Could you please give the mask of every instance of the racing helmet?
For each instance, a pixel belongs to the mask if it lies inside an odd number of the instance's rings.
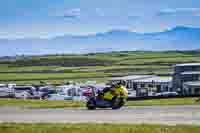
[[[118,87],[122,85],[122,86],[126,86],[126,81],[125,80],[122,80],[118,81],[115,85],[115,87]]]

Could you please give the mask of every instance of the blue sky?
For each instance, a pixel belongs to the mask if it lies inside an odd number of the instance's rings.
[[[15,38],[38,37],[52,37],[66,34],[79,35],[96,34],[94,33],[104,32],[115,29],[123,29],[138,32],[157,32],[172,28],[177,26],[181,26],[200,27],[200,0],[128,0],[2,0],[0,3],[0,38]]]

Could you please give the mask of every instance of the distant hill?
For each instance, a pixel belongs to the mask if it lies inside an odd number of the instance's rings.
[[[84,36],[77,36],[67,35],[46,39],[33,38],[17,39],[10,40],[8,39],[0,39],[0,56],[7,56],[19,54],[31,54],[35,55],[44,54],[54,54],[59,53],[57,54],[68,53],[88,53],[116,51],[123,51],[146,50],[151,50],[155,51],[162,50],[162,51],[167,50],[189,50],[200,49],[200,28],[195,28],[179,26],[172,29],[161,32],[149,33],[140,33],[132,32],[125,30],[114,30],[107,32]]]

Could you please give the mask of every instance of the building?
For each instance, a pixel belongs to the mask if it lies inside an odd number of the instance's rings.
[[[161,92],[170,91],[172,90],[172,78],[170,77],[163,77],[157,76],[153,76],[148,78],[142,79],[134,80],[134,84],[138,86],[136,86],[137,93],[139,96],[144,94],[142,93],[146,91],[146,94],[150,95],[154,95],[152,94]]]
[[[175,65],[174,69],[173,82],[173,90],[178,92],[184,95],[199,94],[200,94],[200,89],[199,85],[200,79],[200,63],[190,63],[186,64],[179,64]]]
[[[191,82],[187,82],[183,83],[183,94],[186,95],[200,95],[200,81],[193,81]]]
[[[154,75],[137,75],[121,77],[113,78],[111,80],[112,83],[122,80],[124,80],[127,82],[127,86],[128,90],[137,92],[136,93],[136,96],[143,96],[150,95],[155,92],[174,91],[180,93],[178,94],[187,95],[200,95],[200,63],[189,63],[185,64],[178,64],[174,66],[174,72],[173,77],[162,77]]]
[[[127,87],[129,91],[137,93],[136,94],[136,96],[151,96],[156,93],[158,92],[171,91],[172,89],[172,78],[170,77],[162,77],[154,75],[132,75],[134,76],[129,76],[113,78],[111,80],[112,84],[113,83],[117,82],[121,80],[125,80],[127,83]]]

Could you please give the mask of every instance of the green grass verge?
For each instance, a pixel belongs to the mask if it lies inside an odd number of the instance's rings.
[[[74,101],[54,101],[38,100],[29,100],[13,99],[0,99],[0,106],[17,106],[21,107],[36,108],[59,108],[76,107],[83,107],[85,105],[84,102]]]
[[[160,106],[175,105],[200,105],[200,102],[197,102],[197,99],[199,98],[171,98],[169,99],[160,99],[146,100],[130,101],[127,102],[127,106],[156,106],[156,105]]]
[[[37,100],[29,100],[11,99],[0,99],[0,106],[18,106],[22,107],[39,108],[59,108],[76,107],[84,107],[85,105],[85,103],[84,102],[72,101],[55,101]],[[156,105],[160,106],[173,105],[200,105],[200,102],[196,102],[197,98],[173,98],[171,99],[158,99],[150,100],[132,101],[128,101],[126,104],[126,106],[154,106]]]
[[[163,125],[154,125],[142,124],[138,125],[128,124],[40,124],[24,124],[6,123],[2,123],[4,124],[0,124],[0,132],[3,133],[192,133],[199,133],[200,131],[200,126],[184,125],[169,126]]]

